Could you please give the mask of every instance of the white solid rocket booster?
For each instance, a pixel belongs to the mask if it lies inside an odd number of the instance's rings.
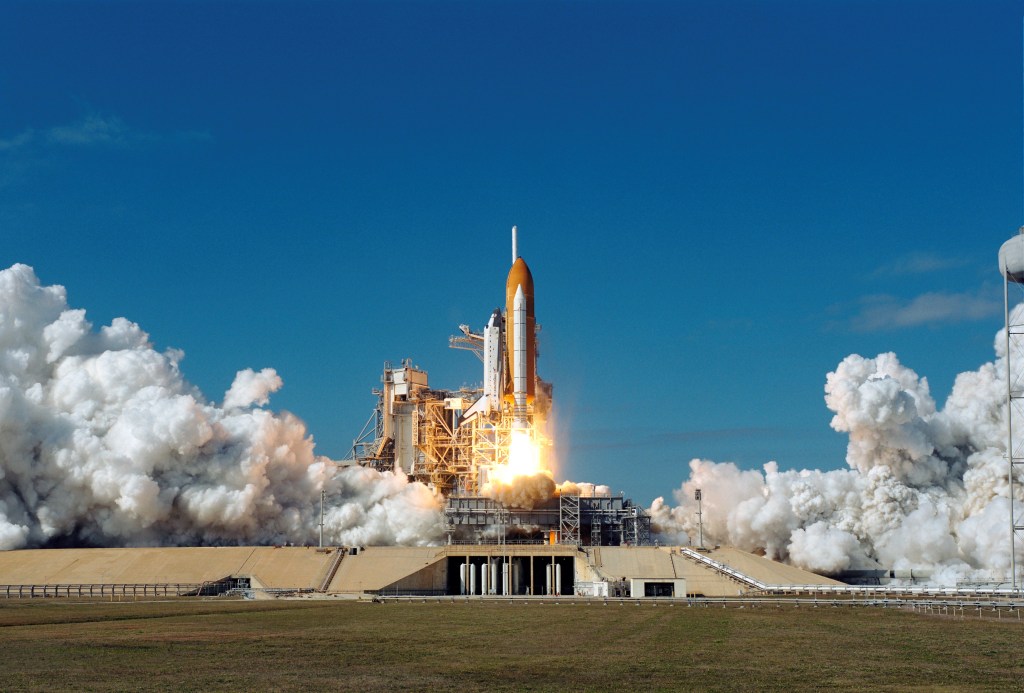
[[[522,286],[517,287],[513,305],[513,320],[515,341],[513,355],[513,428],[526,428],[527,394],[527,370],[526,366],[527,352],[527,319],[526,301]]]

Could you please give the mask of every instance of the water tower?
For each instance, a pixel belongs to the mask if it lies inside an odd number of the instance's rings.
[[[1011,311],[1011,307],[1024,302],[1024,226],[1017,235],[1004,243],[1000,249],[998,258],[1000,271],[1004,279],[1004,302],[1006,355],[1007,411],[1007,449],[1010,521],[1010,552],[1011,580],[1014,591],[1018,588],[1016,561],[1016,546],[1024,534],[1024,518],[1019,504],[1015,504],[1015,477],[1019,469],[1024,468],[1024,310]]]

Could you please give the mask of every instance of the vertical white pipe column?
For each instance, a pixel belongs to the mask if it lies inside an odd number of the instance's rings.
[[[508,595],[512,593],[510,583],[510,565],[508,561],[502,561],[502,593]]]
[[[552,569],[553,565],[549,564],[545,566],[545,595],[552,595],[552,579],[553,581]]]
[[[1007,457],[1009,465],[1008,479],[1009,489],[1010,539],[1011,582],[1013,591],[1017,590],[1016,551],[1016,519],[1014,515],[1014,466],[1015,456],[1013,432],[1013,379],[1012,372],[1013,360],[1011,352],[1011,330],[1008,291],[1009,279],[1004,272],[1004,304],[1005,326],[1006,368],[1007,392]]]
[[[471,563],[468,564],[469,576],[469,595],[477,595],[477,572],[476,567]]]
[[[562,568],[560,564],[556,564],[554,567],[555,571],[555,578],[554,582],[555,586],[555,593],[560,595],[561,593],[562,578],[561,577],[561,568]]]
[[[495,595],[499,593],[498,584],[498,579],[500,559],[492,561],[490,565],[490,587],[489,594]]]
[[[465,595],[467,592],[467,565],[463,562],[459,567],[459,581],[460,595]]]

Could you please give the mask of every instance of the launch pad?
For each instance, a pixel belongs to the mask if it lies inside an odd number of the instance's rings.
[[[561,494],[554,498],[530,509],[507,507],[489,498],[457,496],[448,497],[445,509],[446,526],[450,544],[465,541],[476,543],[494,542],[525,544],[560,544],[572,546],[646,546],[651,544],[651,521],[646,511],[622,496],[588,496]]]
[[[476,333],[467,325],[460,325],[460,334],[450,337],[449,346],[473,352],[482,362],[482,386],[457,390],[435,389],[429,385],[427,372],[406,359],[397,367],[386,361],[374,411],[353,445],[350,463],[405,475],[412,481],[424,483],[445,499],[447,543],[496,541],[583,546],[650,545],[651,523],[649,515],[629,500],[589,484],[555,484],[551,470],[552,442],[547,427],[552,401],[552,386],[536,375],[538,328],[534,314],[534,282],[528,266],[518,253],[517,232],[513,226],[513,261],[505,285],[505,309],[494,309],[482,331]]]

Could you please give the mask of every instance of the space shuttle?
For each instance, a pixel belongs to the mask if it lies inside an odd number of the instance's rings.
[[[525,261],[518,255],[517,229],[513,226],[513,263],[506,280],[506,351],[509,376],[506,380],[505,400],[513,405],[513,429],[524,429],[528,427],[528,406],[534,403],[536,392],[536,323],[534,309],[534,288],[532,275]]]
[[[480,414],[493,418],[499,417],[503,411],[511,413],[513,429],[527,429],[532,426],[537,392],[536,360],[537,356],[537,329],[534,308],[534,285],[530,269],[518,252],[517,227],[512,227],[512,264],[506,280],[504,312],[499,308],[493,311],[481,336],[484,372],[483,395],[464,415],[464,419]]]

